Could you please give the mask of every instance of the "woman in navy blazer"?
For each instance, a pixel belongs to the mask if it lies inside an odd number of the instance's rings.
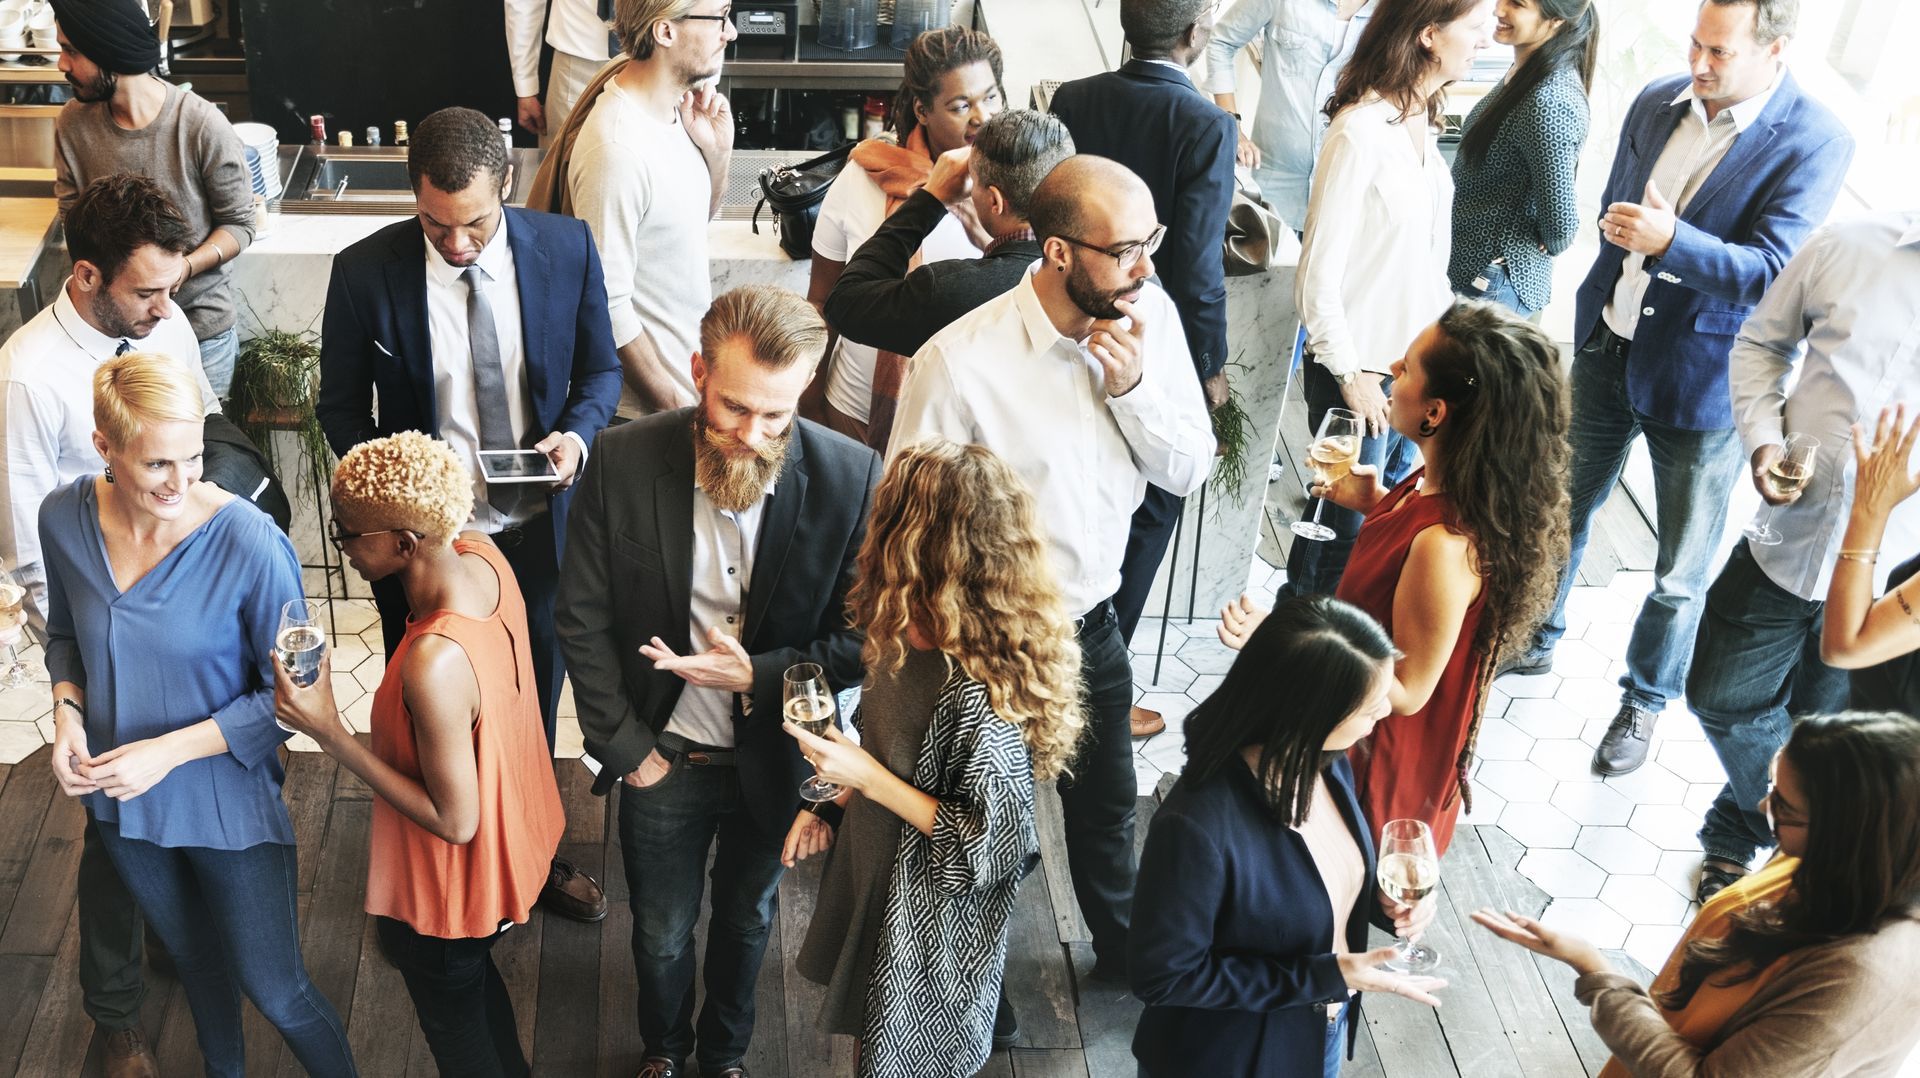
[[[1188,764],[1153,820],[1141,859],[1130,934],[1129,971],[1132,990],[1147,1005],[1132,1045],[1143,1078],[1203,1074],[1281,1078],[1338,1076],[1342,1058],[1350,1056],[1360,991],[1390,991],[1430,1005],[1445,981],[1381,970],[1393,947],[1366,950],[1368,921],[1416,937],[1433,916],[1433,902],[1388,909],[1373,884],[1375,853],[1343,752],[1388,714],[1395,647],[1377,622],[1350,604],[1321,596],[1294,599],[1278,607],[1253,634],[1216,692],[1186,719]]]

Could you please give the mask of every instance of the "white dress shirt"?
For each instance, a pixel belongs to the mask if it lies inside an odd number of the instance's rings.
[[[29,624],[43,638],[45,629],[45,577],[38,532],[39,506],[50,492],[84,475],[98,473],[104,464],[94,445],[93,376],[97,366],[116,355],[124,339],[134,351],[159,353],[185,361],[199,382],[206,416],[220,411],[220,403],[202,367],[198,342],[185,314],[169,299],[168,313],[145,338],[108,337],[83,319],[63,283],[53,304],[41,310],[0,346],[0,389],[5,391],[0,411],[0,443],[4,443],[5,465],[0,481],[7,511],[0,518],[0,557],[26,592]]]
[[[1649,178],[1673,208],[1676,217],[1683,215],[1690,201],[1730,149],[1740,133],[1750,128],[1767,106],[1783,78],[1786,68],[1781,64],[1768,88],[1751,98],[1723,110],[1709,123],[1704,106],[1694,95],[1690,83],[1673,100],[1672,104],[1689,103],[1690,107],[1668,139],[1655,163]],[[1642,301],[1650,279],[1644,254],[1629,252],[1623,261],[1620,276],[1603,315],[1609,329],[1622,338],[1631,340],[1643,311]]]
[[[530,97],[539,95],[539,69],[542,20],[546,22],[545,41],[557,51],[585,60],[602,63],[609,59],[607,24],[599,18],[597,0],[534,0],[505,0],[505,29],[515,97]],[[548,116],[548,122],[554,124],[565,121],[565,116]]]
[[[1854,473],[1850,425],[1857,422],[1871,434],[1881,407],[1899,403],[1920,407],[1920,212],[1877,214],[1830,225],[1818,230],[1788,262],[1743,327],[1730,354],[1730,382],[1735,419],[1748,454],[1765,445],[1782,443],[1787,432],[1811,434],[1821,440],[1813,476],[1798,501],[1773,510],[1771,524],[1784,538],[1779,545],[1750,547],[1757,564],[1779,586],[1809,601],[1824,598],[1850,513]],[[1876,577],[1883,585],[1888,568],[1920,551],[1920,501],[1909,499],[1895,508],[1888,525]],[[1804,343],[1797,384],[1787,387]]]
[[[1332,121],[1316,167],[1294,294],[1314,359],[1336,376],[1362,371],[1385,375],[1427,325],[1435,321],[1453,300],[1447,272],[1450,255],[1453,181],[1434,134],[1426,131],[1423,160],[1409,138],[1407,124],[1425,125],[1424,114],[1401,122],[1398,109],[1374,94],[1342,110]]]
[[[1001,456],[1029,485],[1049,534],[1054,563],[1067,607],[1075,616],[1088,611],[1117,591],[1131,519],[1150,482],[1182,497],[1200,488],[1213,464],[1215,441],[1174,303],[1156,284],[1147,281],[1135,306],[1147,320],[1141,381],[1122,397],[1107,396],[1101,363],[1079,342],[1062,337],[1041,305],[1031,271],[1021,283],[941,330],[913,357],[896,414],[889,454],[931,437],[983,445]]]
[[[750,584],[766,499],[774,493],[778,476],[765,487],[765,496],[739,513],[718,508],[696,481],[693,503],[692,579],[690,593],[690,654],[700,654],[712,648],[707,633],[715,628],[737,640],[743,637]],[[684,686],[665,729],[697,743],[718,748],[730,748],[736,743],[732,708],[735,692],[689,684]]]

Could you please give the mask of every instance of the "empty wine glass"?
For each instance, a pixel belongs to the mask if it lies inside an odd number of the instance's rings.
[[[826,737],[828,728],[833,724],[836,711],[835,696],[826,681],[821,667],[814,663],[801,663],[786,669],[783,680],[783,709],[786,720],[817,737]],[[800,795],[808,801],[821,802],[833,800],[842,793],[841,787],[821,779],[817,774],[801,784]]]
[[[12,629],[20,620],[27,590],[15,580],[0,563],[0,628]],[[4,654],[4,670],[0,672],[0,690],[24,686],[31,681],[31,669],[25,661],[19,658],[17,649],[12,643],[0,647],[0,654]]]
[[[1425,821],[1412,819],[1396,819],[1388,822],[1382,830],[1378,853],[1377,877],[1379,885],[1388,898],[1407,906],[1417,904],[1437,887],[1440,877],[1439,858],[1431,829]],[[1387,963],[1387,968],[1404,973],[1427,973],[1438,966],[1441,957],[1435,949],[1402,937],[1395,940],[1395,957]]]
[[[1324,415],[1315,438],[1308,451],[1308,462],[1316,484],[1331,486],[1347,476],[1356,460],[1361,446],[1361,425],[1357,414],[1347,409],[1331,408]],[[1311,520],[1294,521],[1290,526],[1293,533],[1303,538],[1316,541],[1333,540],[1336,534],[1332,528],[1320,523],[1320,516],[1326,501],[1323,497],[1317,500]]]
[[[1763,479],[1767,492],[1776,497],[1788,497],[1803,489],[1813,476],[1820,443],[1818,439],[1807,434],[1795,433],[1787,436],[1783,450],[1769,467]],[[1743,535],[1753,544],[1767,546],[1777,545],[1782,542],[1782,535],[1770,525],[1777,506],[1769,502],[1763,512],[1743,530]]]

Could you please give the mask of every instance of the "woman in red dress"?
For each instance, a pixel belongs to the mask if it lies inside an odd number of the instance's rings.
[[[1428,821],[1442,853],[1448,847],[1463,799],[1471,797],[1466,777],[1491,672],[1550,608],[1568,549],[1568,392],[1557,348],[1543,332],[1486,303],[1457,301],[1416,339],[1394,367],[1389,417],[1394,429],[1417,445],[1426,464],[1390,491],[1379,484],[1376,468],[1359,466],[1329,488],[1315,486],[1313,494],[1367,514],[1336,595],[1370,613],[1387,628],[1400,652],[1391,696],[1393,715],[1349,752],[1365,812],[1376,831],[1391,818]],[[1235,648],[1264,614],[1243,598],[1223,611],[1222,639]]]

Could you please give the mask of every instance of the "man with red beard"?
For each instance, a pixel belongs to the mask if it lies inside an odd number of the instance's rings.
[[[826,324],[802,296],[755,284],[722,294],[703,317],[691,368],[699,403],[608,429],[598,437],[572,509],[556,619],[588,752],[601,764],[594,793],[621,785],[619,823],[631,903],[644,1078],[674,1078],[696,1054],[702,1075],[740,1078],[752,1032],[754,991],[773,913],[783,843],[791,827],[807,842],[824,840],[827,825],[814,817],[795,825],[798,785],[812,773],[781,726],[783,674],[796,663],[817,663],[836,693],[862,679],[861,638],[848,624],[844,607],[881,462],[870,449],[796,416],[797,402],[826,346]],[[704,964],[706,999],[695,1029],[693,928],[699,916],[709,855],[717,843],[712,865],[713,905]]]

